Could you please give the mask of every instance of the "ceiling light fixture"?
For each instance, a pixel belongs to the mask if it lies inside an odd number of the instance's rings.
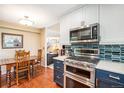
[[[19,23],[23,25],[30,26],[34,25],[33,24],[33,21],[29,20],[29,17],[28,16],[24,16],[24,18],[19,20]]]

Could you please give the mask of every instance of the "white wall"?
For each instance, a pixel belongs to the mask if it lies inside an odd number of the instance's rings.
[[[5,28],[0,28],[0,43],[1,43],[1,37],[2,39],[1,34],[2,33],[9,33],[18,34],[22,34],[23,36],[23,49],[28,50],[26,51],[30,50],[32,56],[33,55],[37,55],[37,51],[41,46],[41,45],[40,41],[41,43],[40,34],[30,32],[26,32],[18,30],[7,29]],[[15,50],[19,50],[17,49],[2,49],[2,48],[1,44],[0,45],[0,56],[3,58],[13,58],[15,55]],[[5,69],[1,69],[4,70],[1,72],[5,72]],[[22,49],[21,47],[20,49]]]
[[[61,24],[57,23],[52,25],[48,27],[47,28],[47,35],[45,36],[50,37],[60,37],[60,25]]]
[[[60,32],[58,31],[53,30],[49,29],[47,31],[47,37],[59,37],[60,36]]]

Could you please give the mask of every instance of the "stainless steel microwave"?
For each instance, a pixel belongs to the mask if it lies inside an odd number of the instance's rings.
[[[100,37],[99,32],[99,23],[95,23],[93,24],[92,24],[85,26],[73,29],[70,30],[70,42],[72,43],[74,43],[83,42],[81,43],[86,42],[99,42]]]

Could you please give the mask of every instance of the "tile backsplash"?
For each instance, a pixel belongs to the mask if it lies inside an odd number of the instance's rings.
[[[124,62],[124,45],[120,45],[116,44],[115,45],[113,44],[111,45],[99,45],[100,53],[100,55],[99,56],[101,60],[109,60],[119,62]]]
[[[99,58],[102,60],[107,60],[119,62],[123,62],[124,64],[124,44],[104,44],[106,45],[100,44],[100,45],[97,43],[90,43],[86,44],[72,44],[71,47],[72,49],[77,48],[93,48],[94,49],[99,48],[99,53],[100,51]]]

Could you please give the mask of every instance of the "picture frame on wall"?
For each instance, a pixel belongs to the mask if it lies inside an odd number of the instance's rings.
[[[23,35],[19,34],[3,33],[2,34],[2,48],[5,49],[18,48],[23,48]]]

